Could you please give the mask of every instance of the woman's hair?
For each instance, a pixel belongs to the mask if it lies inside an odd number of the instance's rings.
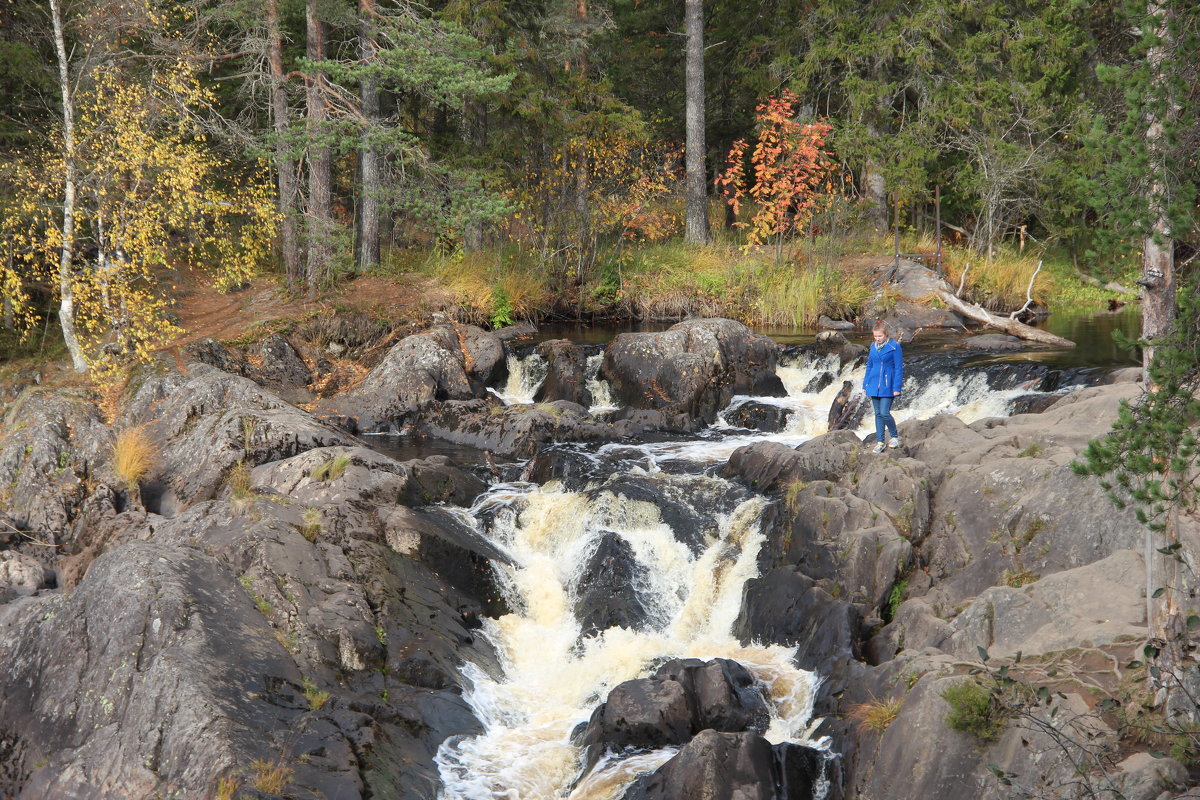
[[[889,325],[884,320],[877,320],[873,326],[873,332],[883,332],[887,339],[891,339],[891,330]]]

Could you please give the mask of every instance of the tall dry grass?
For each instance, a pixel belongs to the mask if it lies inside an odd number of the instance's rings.
[[[536,319],[541,311],[551,304],[553,297],[543,268],[520,257],[509,248],[446,256],[432,255],[421,268],[433,276],[452,293],[464,321],[478,324],[496,321],[497,315],[506,312],[514,319]]]
[[[963,286],[962,296],[994,311],[1017,309],[1025,304],[1031,280],[1036,272],[1039,261],[1043,260],[1041,253],[1031,249],[1021,253],[1002,248],[989,259],[984,255],[967,248],[943,242],[943,268],[947,282],[957,289],[961,282]],[[937,251],[934,236],[927,234],[908,234],[901,237],[902,252],[917,253],[931,253]],[[1043,267],[1033,284],[1032,293],[1035,300],[1045,305],[1056,289],[1055,280],[1050,270]],[[934,262],[927,261],[931,268]],[[967,279],[962,279],[965,270]]]
[[[804,258],[778,264],[770,248],[746,251],[733,243],[714,243],[700,248],[675,242],[644,249],[637,260],[626,268],[621,294],[629,307],[644,318],[677,318],[690,315],[731,317],[748,324],[790,326],[814,324],[820,315],[842,316],[856,312],[870,297],[870,287],[857,275],[833,266],[815,266]]]
[[[143,427],[139,426],[120,431],[114,441],[112,451],[114,472],[123,480],[130,491],[134,491],[144,477],[154,465],[157,453],[148,435]]]

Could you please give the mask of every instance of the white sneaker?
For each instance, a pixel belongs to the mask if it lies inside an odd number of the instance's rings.
[[[882,442],[878,442],[873,449],[872,452],[877,453],[882,453],[885,449],[885,444]]]
[[[889,447],[895,449],[901,446],[900,440],[896,437],[892,437],[889,442]]]

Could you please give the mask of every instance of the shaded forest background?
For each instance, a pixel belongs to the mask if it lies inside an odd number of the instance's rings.
[[[310,298],[358,276],[428,275],[454,293],[462,316],[498,326],[522,317],[723,313],[755,322],[804,325],[821,313],[854,315],[871,293],[852,256],[888,256],[897,211],[907,252],[931,251],[935,188],[950,241],[946,270],[955,282],[967,268],[966,292],[992,308],[1021,305],[1038,260],[1049,262],[1036,288],[1044,304],[1097,299],[1096,283],[1138,280],[1171,298],[1195,254],[1199,10],[1182,0],[1144,3],[864,1],[688,2],[702,14],[704,179],[708,229],[685,240],[685,132],[688,85],[684,4],[662,0],[525,0],[418,4],[393,0],[205,0],[172,4],[152,0],[10,0],[0,8],[0,285],[7,349],[54,318],[77,369],[109,369],[145,355],[177,332],[168,271],[205,269],[218,291],[236,291],[256,275],[277,275],[287,290]]]

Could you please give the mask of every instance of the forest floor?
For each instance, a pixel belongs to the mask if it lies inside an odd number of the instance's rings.
[[[274,327],[324,314],[360,313],[400,324],[422,316],[428,308],[449,304],[450,294],[428,277],[414,274],[395,277],[362,276],[348,281],[312,300],[289,293],[278,276],[260,276],[255,278],[246,289],[222,294],[212,288],[211,278],[200,270],[182,273],[175,293],[178,300],[175,310],[184,333],[164,347],[174,350],[197,340],[208,338],[223,342],[251,341],[270,331]]]

